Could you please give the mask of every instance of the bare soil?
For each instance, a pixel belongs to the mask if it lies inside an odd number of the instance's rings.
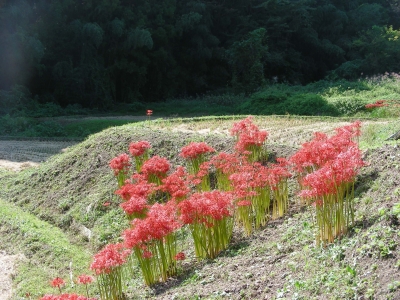
[[[18,255],[9,255],[5,252],[4,251],[0,251],[0,267],[1,265],[0,274],[0,300],[7,300],[11,298],[13,293],[12,286],[12,279],[15,274],[14,266],[17,261],[21,257]]]

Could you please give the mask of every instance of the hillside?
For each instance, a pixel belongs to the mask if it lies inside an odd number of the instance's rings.
[[[248,237],[244,237],[240,231],[236,230],[230,247],[214,260],[197,262],[191,253],[183,263],[179,275],[151,288],[146,288],[139,273],[129,284],[126,291],[129,299],[366,299],[400,299],[399,211],[400,207],[400,145],[393,143],[363,152],[368,165],[362,171],[356,183],[356,222],[348,236],[325,248],[316,248],[312,215],[312,207],[298,207],[293,196],[289,214],[283,218],[269,222],[267,226]],[[127,224],[118,206],[119,200],[113,193],[116,187],[116,182],[108,165],[109,160],[120,153],[126,152],[130,141],[147,140],[152,144],[153,153],[168,158],[173,165],[184,164],[177,155],[180,149],[191,141],[205,141],[219,151],[231,151],[234,141],[225,134],[234,120],[216,120],[211,125],[204,122],[196,123],[127,125],[108,129],[66,149],[64,153],[53,156],[36,168],[28,168],[18,173],[1,169],[0,218],[0,249],[10,254],[22,254],[27,258],[19,263],[14,281],[16,288],[15,300],[30,291],[34,300],[44,293],[54,292],[48,285],[48,280],[57,276],[68,278],[72,260],[75,274],[86,271],[90,261],[84,261],[108,241],[117,241],[121,231]],[[321,131],[331,133],[334,128],[346,123],[329,120],[315,120],[259,118],[255,122],[271,133],[268,146],[272,159],[277,156],[289,157],[300,144],[312,137],[311,131]],[[110,202],[111,206],[102,206],[106,202]]]

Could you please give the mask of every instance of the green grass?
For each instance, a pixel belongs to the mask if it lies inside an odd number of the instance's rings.
[[[399,131],[400,131],[400,123],[394,120],[388,123],[387,122],[379,123],[379,122],[366,125],[362,129],[362,135],[360,139],[360,149],[374,149],[380,147],[384,144],[390,144],[394,145],[398,142],[394,140],[388,140],[390,136]]]
[[[86,137],[90,135],[101,131],[111,127],[120,126],[131,123],[135,123],[137,121],[127,120],[109,120],[99,119],[97,120],[87,120],[70,123],[65,125],[64,130],[66,136],[71,137]]]
[[[56,277],[62,277],[67,283],[66,291],[76,291],[70,287],[69,276],[71,263],[74,278],[80,274],[87,273],[90,262],[91,255],[84,247],[80,247],[71,243],[67,235],[57,227],[53,226],[46,222],[41,220],[29,213],[10,203],[0,199],[0,216],[1,248],[6,250],[10,253],[19,254],[23,254],[27,259],[21,259],[18,265],[17,272],[14,282],[18,287],[18,295],[22,297],[27,293],[31,293],[32,297],[36,298],[44,293],[57,293],[50,285],[50,281]],[[83,292],[82,287],[78,287],[79,292]]]
[[[369,118],[379,119],[384,118],[400,118],[400,79],[394,75],[383,75],[372,78],[361,79],[357,81],[330,81],[324,80],[304,86],[283,84],[277,84],[260,87],[258,91],[248,95],[227,93],[215,95],[203,95],[171,99],[162,102],[119,104],[114,111],[108,111],[107,115],[145,116],[147,109],[153,109],[152,119],[171,117],[191,117],[212,116],[243,115],[286,115],[327,116]],[[21,115],[11,116],[0,116],[0,131],[4,135],[10,136],[51,137],[77,137],[82,138],[110,127],[130,123],[130,120],[84,120],[64,125],[61,117],[44,121],[40,121],[28,115]],[[60,116],[62,109],[57,106],[49,106],[37,115],[44,116]],[[391,106],[368,110],[364,109],[366,104],[373,103],[378,100],[385,100],[390,101]],[[74,112],[66,108],[64,114]],[[56,112],[51,111],[52,107]]]

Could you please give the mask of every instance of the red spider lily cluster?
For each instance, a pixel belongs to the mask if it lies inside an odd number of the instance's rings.
[[[181,151],[180,156],[187,159],[194,159],[197,157],[206,153],[210,153],[215,152],[215,150],[204,142],[193,142],[188,145],[182,148]]]
[[[144,162],[142,166],[141,171],[146,178],[151,182],[158,184],[160,184],[162,179],[166,177],[167,173],[170,169],[170,164],[167,159],[164,158],[156,155],[150,158],[146,161]]]
[[[108,244],[100,251],[94,255],[93,260],[89,268],[94,271],[97,276],[97,281],[101,299],[119,299],[122,294],[122,266],[126,263],[127,259],[131,252],[131,250],[125,248],[122,243]]]
[[[153,204],[147,213],[146,219],[136,219],[132,221],[132,227],[123,232],[124,243],[125,247],[130,248],[139,247],[144,250],[147,244],[155,240],[161,240],[181,227],[176,215],[177,211],[174,202],[170,201],[164,204],[157,203]]]
[[[190,194],[191,190],[191,185],[193,181],[194,177],[187,173],[184,167],[178,166],[175,171],[162,180],[162,184],[158,189],[168,194],[169,199],[173,199],[178,202],[186,197]]]
[[[112,159],[109,163],[110,168],[114,171],[114,175],[117,177],[118,185],[121,186],[128,175],[129,169],[131,165],[130,158],[126,153],[124,153]]]
[[[151,148],[151,144],[147,141],[138,141],[140,142],[131,143],[129,146],[129,151],[135,161],[135,167],[137,172],[140,172],[140,170],[143,164],[149,157],[149,152]]]
[[[40,300],[96,300],[96,298],[90,298],[89,295],[87,285],[93,282],[93,277],[89,275],[81,274],[75,281],[79,284],[84,284],[86,288],[86,291],[87,297],[82,296],[74,293],[70,294],[71,293],[66,293],[62,294],[61,289],[61,288],[65,286],[65,280],[59,277],[52,279],[50,283],[52,287],[58,288],[58,289],[60,293],[59,295],[51,295],[47,294],[40,298]],[[31,297],[30,292],[25,295],[29,298]]]
[[[188,145],[182,148],[181,151],[180,156],[187,160],[188,164],[189,173],[197,177],[194,183],[201,184],[199,188],[203,190],[210,190],[210,179],[208,175],[208,165],[206,161],[206,155],[209,153],[215,152],[215,149],[203,142],[197,143],[193,142]]]
[[[233,154],[223,152],[214,154],[216,150],[204,143],[192,143],[181,149],[180,156],[185,159],[188,167],[179,166],[173,169],[167,159],[157,156],[143,159],[143,164],[134,171],[128,170],[130,165],[129,155],[119,156],[110,165],[117,177],[123,172],[124,179],[115,192],[121,199],[120,207],[124,210],[130,222],[129,228],[122,232],[123,243],[108,245],[94,256],[91,268],[99,277],[102,299],[112,299],[122,293],[122,274],[120,266],[125,265],[133,271],[134,260],[138,261],[146,284],[151,285],[175,275],[177,271],[177,262],[187,257],[178,247],[179,230],[186,226],[190,231],[194,242],[195,254],[198,259],[213,258],[229,246],[234,224],[240,226],[247,235],[268,223],[269,218],[278,218],[284,216],[289,206],[288,179],[295,174],[301,187],[300,196],[309,204],[313,203],[317,209],[318,235],[320,240],[329,242],[345,233],[354,209],[351,200],[354,182],[359,170],[363,165],[356,141],[360,133],[360,123],[358,122],[336,129],[336,134],[330,137],[322,133],[316,133],[313,140],[302,145],[301,149],[289,159],[278,158],[275,163],[269,163],[262,159],[266,157],[264,146],[269,133],[259,130],[250,117],[244,120],[234,124],[231,133],[237,141]],[[130,144],[129,151],[132,157],[145,157],[150,147],[150,143],[143,141]],[[337,216],[328,223],[323,223],[329,214]],[[341,213],[334,209],[339,206],[346,210]],[[209,179],[213,172],[213,181]]]
[[[376,102],[365,105],[365,108],[368,109],[372,109],[380,107],[388,106],[388,103],[387,105],[386,100],[377,100]]]
[[[143,155],[147,151],[151,148],[151,144],[147,141],[138,141],[140,142],[131,143],[129,146],[129,151],[132,156],[135,157]]]
[[[300,185],[302,189],[299,194],[301,198],[306,200],[306,203],[311,203],[315,205],[316,209],[317,224],[319,228],[317,236],[317,244],[322,243],[332,243],[334,239],[340,237],[347,232],[347,228],[354,222],[354,207],[353,203],[354,195],[354,183],[361,167],[366,164],[362,159],[362,154],[355,141],[360,134],[360,122],[356,122],[348,126],[341,127],[336,130],[336,134],[330,137],[320,133],[316,134],[315,139],[309,143],[303,144],[303,148],[293,155],[290,160],[293,164],[294,170],[298,173]]]
[[[93,257],[93,261],[90,267],[97,275],[102,274],[109,274],[115,269],[122,265],[126,262],[126,257],[130,254],[129,250],[125,249],[123,244],[119,243],[120,244],[108,244],[99,252]]]
[[[191,197],[181,202],[178,206],[180,214],[180,220],[186,225],[188,225],[193,237],[196,256],[199,258],[214,258],[223,250],[228,246],[232,232],[233,222],[234,195],[232,193],[215,190],[192,194]]]
[[[114,174],[117,175],[121,172],[127,173],[131,165],[130,160],[130,156],[125,153],[122,154],[112,159],[109,163],[110,168],[114,170]]]
[[[262,147],[265,143],[268,136],[268,133],[265,131],[261,131],[253,122],[253,118],[250,116],[245,119],[239,122],[235,123],[230,131],[231,135],[236,137],[237,141],[235,148],[236,151],[242,154],[247,155],[250,161],[253,162],[257,161],[260,157],[262,151]]]
[[[191,197],[179,203],[180,218],[184,224],[202,223],[206,226],[211,227],[213,226],[212,222],[220,220],[226,217],[232,216],[233,212],[233,194],[228,192],[223,192],[216,190],[209,192],[195,193],[191,195]]]

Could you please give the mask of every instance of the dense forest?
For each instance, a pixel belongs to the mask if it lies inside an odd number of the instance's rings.
[[[305,84],[323,79],[352,79],[387,72],[400,72],[400,0],[365,1],[359,0],[133,0],[0,0],[0,81],[1,113],[7,113],[17,102],[32,99],[39,103],[53,103],[66,107],[70,105],[108,109],[121,103],[162,101],[169,98],[228,92],[251,93],[262,85],[282,82],[292,84]]]

